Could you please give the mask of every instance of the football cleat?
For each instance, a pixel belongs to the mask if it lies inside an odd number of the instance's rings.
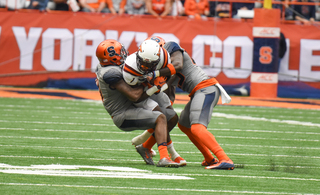
[[[186,159],[185,161],[182,157],[178,156],[180,157],[175,158],[174,161],[175,162],[179,164],[179,166],[186,166],[187,164]]]
[[[230,159],[228,160],[222,160],[218,163],[210,166],[205,167],[205,169],[220,169],[229,170],[233,170],[234,168],[234,164],[232,160]]]
[[[203,166],[209,166],[219,163],[218,159],[214,158],[213,159],[209,164],[206,160],[202,160],[204,161],[200,164]]]
[[[154,165],[154,163],[149,149],[148,148],[144,148],[141,143],[140,145],[136,146],[136,150],[141,156],[146,163],[146,164],[153,165]]]
[[[171,160],[167,157],[160,159],[156,166],[159,167],[163,167],[178,168],[179,166],[179,164]]]

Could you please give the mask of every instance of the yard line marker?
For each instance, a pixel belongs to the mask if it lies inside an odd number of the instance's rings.
[[[309,122],[305,122],[290,120],[285,120],[273,119],[269,119],[261,117],[256,117],[246,116],[230,114],[220,113],[215,113],[215,112],[211,115],[214,117],[220,117],[232,119],[243,120],[260,121],[270,122],[275,123],[283,123],[292,125],[296,125],[309,126],[320,127],[320,124]]]
[[[269,133],[286,134],[298,134],[315,135],[320,135],[320,133],[314,132],[302,132],[286,131],[279,131],[263,130],[251,130],[235,129],[226,129],[212,128],[208,128],[208,130],[215,131],[226,131],[241,132],[245,132],[262,133]]]
[[[78,133],[100,133],[111,134],[109,133],[118,134],[131,134],[134,132],[122,131],[96,131],[80,130],[68,130],[52,129],[33,129],[17,128],[0,128],[0,130],[5,130],[22,131],[40,131],[47,132],[45,131],[52,132],[66,132],[71,133],[69,132]],[[140,132],[141,134],[141,131]]]
[[[85,141],[94,141],[111,142],[130,142],[131,144],[131,140],[118,140],[102,139],[96,139],[80,138],[67,138],[51,137],[36,137],[20,136],[0,136],[0,138],[17,138],[28,139],[32,139],[49,140],[68,140]]]
[[[114,124],[110,125],[109,124],[105,124],[89,123],[90,124],[86,123],[74,123],[60,122],[44,121],[20,121],[4,120],[0,120],[0,122],[5,123],[18,123],[35,124],[49,124],[66,125],[72,125],[89,126],[115,126]]]
[[[53,184],[49,184],[29,183],[5,183],[1,182],[0,185],[22,186],[36,186],[57,187],[66,187],[71,188],[69,187],[80,188],[89,188],[110,189],[117,189],[122,190],[120,189],[131,190],[143,190],[150,191],[154,190],[156,191],[160,191],[179,192],[184,192],[182,191],[191,192],[209,192],[220,193],[239,194],[271,194],[292,195],[300,195],[303,193],[295,193],[279,192],[275,192],[255,191],[242,191],[222,190],[202,189],[192,189],[172,188],[152,188],[140,187],[110,186],[95,186],[89,185],[91,186],[85,185],[71,185]]]
[[[122,158],[124,159],[119,158],[115,159],[97,158],[82,158],[64,157],[56,157],[38,156],[23,156],[5,155],[0,155],[0,158],[21,158],[40,159],[51,159],[70,160],[83,160],[102,161],[114,161],[118,162],[120,161],[126,162],[129,160],[126,158]],[[286,168],[288,167],[304,169],[311,169],[309,168],[315,169],[319,169],[320,167],[308,166],[294,166],[276,165],[272,166],[273,167],[282,167]],[[271,167],[271,166],[270,164],[266,165],[245,164],[235,164],[236,166],[238,165],[246,167],[247,166],[252,167],[250,166],[257,167]],[[194,162],[188,161],[189,164],[198,164],[200,167],[201,162]],[[145,162],[142,160],[130,159],[130,161],[135,162]]]
[[[66,140],[85,141],[93,141],[112,142],[130,142],[131,144],[131,140],[120,140],[102,139],[98,139],[78,138],[70,138],[50,137],[39,137],[19,136],[0,136],[0,138],[22,139],[30,139],[49,140]],[[260,145],[253,145],[233,144],[221,144],[219,145],[226,146],[246,147],[271,148],[288,149],[296,149],[315,150],[320,150],[320,147],[304,147],[284,146],[280,146]],[[173,142],[176,144],[188,144],[192,145],[194,143],[190,142]]]
[[[125,152],[123,151],[132,152],[132,150],[124,149],[119,149],[103,148],[94,148],[78,147],[67,147],[51,146],[33,146],[27,145],[29,146],[21,145],[0,145],[0,147],[8,147],[25,148],[41,148],[58,149],[67,149],[84,150],[93,150],[110,151],[120,151]]]
[[[58,149],[65,149],[84,150],[92,150],[111,151],[115,151],[130,152],[130,153],[134,150],[124,149],[104,148],[97,148],[77,147],[70,147],[50,146],[40,146],[20,145],[0,145],[0,147],[7,147],[26,148],[39,148]],[[245,153],[247,154],[235,153],[228,153],[229,155],[236,156],[255,156],[262,157],[260,156],[271,157],[276,157],[295,158],[301,158],[305,159],[309,158],[316,159],[320,159],[320,156],[308,156],[288,155],[284,155],[280,154],[278,155],[258,154],[251,154]],[[197,151],[198,152],[183,151],[179,151],[179,153],[184,154],[193,154],[201,156],[202,155],[201,152]]]
[[[0,130],[14,130],[29,131],[27,130],[34,131],[57,131],[66,132],[93,133],[104,133],[111,134],[109,133],[120,134],[137,134],[137,135],[141,133],[142,132],[138,130],[136,131],[127,132],[129,131],[120,131],[122,130],[116,131],[98,131],[78,130],[70,130],[50,129],[36,129],[16,128],[12,128],[0,127]],[[264,133],[268,133],[287,134],[297,134],[316,135],[320,135],[320,133],[314,132],[304,132],[284,131],[279,131],[259,130],[251,130],[231,129],[222,129],[212,128],[208,128],[208,130],[213,131],[225,131],[244,132]],[[170,134],[170,136],[174,136],[181,137],[187,136],[185,134],[181,132],[181,134]],[[175,127],[175,129],[180,129],[177,127]],[[110,126],[114,126],[116,125],[112,125]],[[275,138],[273,139],[277,139],[279,138]],[[302,139],[301,139],[299,140],[304,140]],[[315,141],[320,141],[318,140],[317,140]]]
[[[193,180],[194,178],[189,177],[185,176],[181,176],[174,174],[162,174],[154,173],[151,171],[144,170],[128,167],[99,166],[77,165],[42,165],[20,166],[14,166],[6,164],[0,164],[0,172],[8,174],[14,174],[37,175],[53,176],[68,177],[83,177],[106,178],[123,178],[146,179],[154,179],[177,180]],[[88,169],[97,169],[98,171],[81,170],[81,168]]]
[[[304,142],[319,142],[319,140],[300,139],[294,139],[276,138],[271,138],[253,137],[248,137],[230,136],[215,136],[216,138],[220,138],[237,139],[243,139],[262,140],[278,140],[285,141]],[[76,138],[69,138],[51,137],[37,137],[19,136],[0,136],[0,138],[2,137],[7,138],[11,138],[34,139],[64,139],[77,140],[77,139],[81,140],[94,141],[92,140],[103,141],[113,141],[115,140],[101,139],[94,139]],[[185,142],[173,142],[176,143],[187,143]],[[94,132],[92,131],[92,133],[96,133]],[[117,140],[115,141],[120,141],[118,140]]]
[[[212,117],[219,117],[232,119],[243,120],[259,121],[263,121],[277,123],[283,123],[292,125],[296,125],[309,126],[320,127],[320,124],[308,122],[304,122],[291,120],[285,120],[273,119],[269,119],[261,117],[256,117],[239,115],[222,113],[217,112],[213,112],[212,115]],[[175,109],[175,111],[181,113],[182,109]]]
[[[208,177],[206,176],[215,177],[223,177],[240,178],[258,179],[266,179],[283,180],[289,180],[306,181],[314,181],[319,182],[320,180],[320,179],[312,178],[301,178],[291,177],[293,178],[287,177],[275,177],[261,176],[257,176],[239,175],[227,175],[209,174],[184,174],[182,173],[178,175],[191,176],[199,176]]]

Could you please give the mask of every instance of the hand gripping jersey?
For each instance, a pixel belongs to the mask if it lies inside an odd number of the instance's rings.
[[[123,78],[125,82],[132,86],[139,85],[145,81],[145,80],[142,76],[148,72],[141,72],[137,66],[136,58],[136,53],[133,53],[127,57],[122,73],[123,74]],[[168,120],[172,118],[173,117],[175,113],[171,113],[167,114],[166,108],[171,105],[170,100],[167,95],[163,92],[158,93],[160,94],[149,96],[151,97],[147,99],[142,102],[138,103],[134,103],[135,106],[143,108],[149,110],[153,110],[158,104],[166,116]],[[167,64],[172,62],[171,61],[169,55],[169,54],[165,49],[161,48],[160,59],[159,63],[156,66],[156,70],[158,70],[162,68],[167,66]]]
[[[112,116],[118,115],[118,114],[122,113],[132,105],[132,102],[128,100],[128,98],[117,90],[115,89],[110,88],[110,85],[115,83],[122,79],[122,71],[120,66],[106,66],[102,67],[99,63],[96,70],[96,75],[99,82],[99,86],[103,100],[103,104],[108,113]]]
[[[126,60],[123,69],[123,77],[126,83],[133,86],[135,85],[139,85],[143,82],[146,81],[140,77],[144,75],[145,74],[147,74],[147,72],[141,72],[137,66],[137,61],[136,53],[132,53],[134,54],[129,55]],[[171,63],[170,56],[166,49],[162,48],[161,47],[160,60],[156,67],[156,70],[158,70],[167,66],[168,63]]]

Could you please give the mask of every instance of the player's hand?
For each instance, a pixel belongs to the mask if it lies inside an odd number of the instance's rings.
[[[155,93],[157,94],[165,90],[164,87],[165,89],[165,84],[167,87],[166,82],[167,78],[162,76],[158,77],[156,77],[153,82],[154,86],[157,86],[159,90]]]
[[[166,82],[167,77],[157,77],[154,81],[154,85],[152,85],[148,82],[144,82],[143,85],[149,88],[146,91],[146,93],[150,96],[154,94],[157,94],[164,91],[168,88],[168,86]]]
[[[152,81],[156,78],[160,76],[160,74],[159,70],[155,70],[157,71],[153,71],[144,75],[144,79],[145,77],[147,81],[152,83]]]
[[[153,80],[155,76],[154,73],[155,72],[151,72],[149,73],[144,75],[143,77],[149,82]]]
[[[153,84],[160,87],[160,88],[166,83],[167,77],[161,76],[160,77],[156,77],[153,82]]]

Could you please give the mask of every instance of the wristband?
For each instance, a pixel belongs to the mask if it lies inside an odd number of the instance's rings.
[[[162,92],[166,90],[167,88],[168,90],[168,86],[166,82],[161,88],[160,92]]]
[[[176,70],[172,64],[170,62],[167,66],[169,69],[171,73],[171,75],[172,75],[176,74]]]
[[[149,96],[153,95],[157,90],[158,92],[158,90],[157,86],[154,86],[150,88],[146,91],[147,96],[148,95]]]
[[[153,70],[153,75],[154,79],[155,77],[159,77],[160,75],[160,71],[158,70],[154,71]]]

